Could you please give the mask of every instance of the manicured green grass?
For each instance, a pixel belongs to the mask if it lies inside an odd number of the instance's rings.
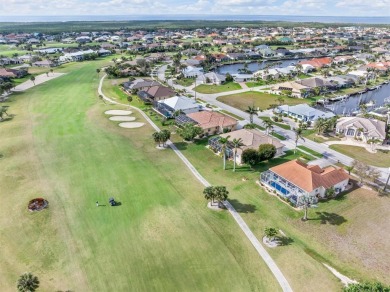
[[[218,97],[217,100],[218,100],[232,106],[242,110],[246,110],[249,106],[253,106],[258,107],[263,110],[268,109],[272,105],[278,104],[277,97],[279,96],[275,95],[261,92],[245,92],[241,93]],[[285,104],[294,105],[308,102],[307,100],[294,98],[283,97]]]
[[[243,88],[240,85],[240,84],[233,82],[229,82],[221,85],[210,85],[202,84],[195,87],[194,90],[200,93],[208,94],[219,93],[224,92],[238,90]]]
[[[323,157],[323,155],[307,147],[303,146],[298,146],[296,147],[314,156],[319,158]]]
[[[381,167],[389,167],[390,163],[390,153],[386,153],[378,151],[376,153],[372,153],[368,152],[365,148],[357,146],[341,145],[330,145],[330,148],[355,159],[361,161],[370,165]]]
[[[261,81],[246,82],[247,87],[252,88],[254,87],[267,85],[267,83],[263,80],[259,80]]]
[[[340,139],[339,138],[327,135],[326,136],[322,135],[318,135],[316,130],[312,129],[307,129],[303,131],[303,136],[315,142],[322,143],[329,141],[340,141]]]
[[[180,79],[176,79],[175,82],[176,83],[185,87],[187,87],[191,85],[195,82],[195,79],[193,78],[184,78]]]
[[[147,125],[138,129],[121,129],[104,114],[104,110],[121,108],[101,102],[97,96],[98,77],[95,71],[97,64],[104,66],[103,62],[75,63],[62,70],[69,73],[23,93],[14,95],[7,104],[11,105],[9,113],[15,114],[14,119],[0,124],[0,149],[4,155],[0,172],[1,195],[0,214],[0,232],[1,236],[0,267],[2,291],[12,291],[19,275],[29,270],[39,277],[42,291],[70,290],[75,291],[182,291],[195,290],[276,291],[280,289],[275,279],[228,212],[214,212],[208,209],[202,194],[203,187],[171,150],[156,150],[152,137],[153,129]],[[49,200],[50,208],[40,213],[27,212],[27,202],[38,195]],[[114,197],[122,204],[117,207],[108,206],[108,197]],[[139,114],[135,113],[136,120],[143,121]],[[105,206],[96,207],[96,201]]]
[[[261,163],[254,171],[245,166],[238,166],[236,172],[232,171],[234,165],[231,161],[227,161],[227,171],[222,169],[222,158],[205,147],[206,143],[202,141],[188,144],[177,138],[177,145],[183,153],[206,178],[214,185],[226,185],[230,192],[230,201],[255,233],[258,238],[262,237],[264,228],[271,226],[281,229],[291,240],[290,244],[281,248],[268,250],[291,284],[293,289],[297,291],[307,290],[314,291],[341,291],[341,284],[321,263],[327,263],[345,275],[358,280],[377,279],[386,283],[390,283],[387,268],[387,252],[390,247],[389,228],[388,224],[389,216],[385,210],[390,207],[390,201],[385,197],[380,197],[374,193],[363,189],[359,189],[335,199],[319,203],[317,209],[309,209],[309,221],[303,223],[300,219],[303,215],[302,211],[296,211],[275,197],[267,193],[255,183],[259,178],[259,171],[263,171],[273,166],[287,161],[296,157],[290,152],[284,157],[274,159],[269,163]],[[378,248],[373,247],[377,242]]]
[[[281,128],[288,130],[292,129],[291,128],[289,125],[277,122],[274,122],[271,118],[267,117],[260,117],[261,119],[265,121],[267,120],[273,122],[271,123]]]
[[[271,135],[279,139],[280,140],[286,140],[286,138],[284,136],[274,132],[272,132]]]

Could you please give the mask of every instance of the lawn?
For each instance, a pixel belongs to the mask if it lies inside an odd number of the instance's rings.
[[[303,146],[298,146],[296,147],[316,157],[321,158],[323,157],[323,155],[307,147]]]
[[[247,87],[251,88],[259,86],[263,86],[268,84],[267,82],[263,80],[259,80],[259,81],[246,82]]]
[[[181,79],[176,79],[174,82],[185,87],[187,87],[191,85],[195,82],[195,79],[193,78],[183,78]]]
[[[306,129],[305,131],[304,129],[303,135],[304,137],[309,139],[315,142],[319,143],[323,143],[327,141],[340,141],[340,139],[336,137],[325,135],[327,136],[322,135],[318,135],[316,130],[312,129]]]
[[[98,65],[103,66],[105,61],[76,63],[66,67],[67,75],[38,86],[25,93],[12,95],[9,112],[15,115],[14,119],[0,124],[2,163],[0,174],[1,193],[0,216],[0,270],[2,291],[13,291],[18,275],[29,270],[40,278],[40,291],[189,291],[227,290],[244,291],[276,291],[280,289],[275,279],[230,215],[226,212],[214,212],[207,209],[202,193],[203,188],[171,150],[157,151],[151,137],[152,129],[149,125],[139,129],[121,129],[103,114],[104,110],[116,108],[100,102],[97,96],[98,77],[95,70]],[[26,206],[29,199],[42,195],[49,201],[50,207],[41,213],[28,213]],[[122,203],[117,207],[108,207],[107,200],[112,196]],[[96,200],[107,206],[96,207]],[[138,120],[142,120],[139,114],[134,114]]]
[[[278,104],[277,99],[278,95],[276,95],[260,92],[254,92],[250,91],[252,92],[247,92],[229,95],[223,96],[218,97],[217,100],[242,110],[246,110],[250,106],[254,106],[259,108],[263,110],[268,109],[272,105]],[[285,104],[294,105],[308,102],[307,100],[294,98],[283,97]]]
[[[274,226],[281,229],[291,240],[290,244],[277,249],[269,249],[270,253],[289,281],[295,291],[341,291],[340,282],[323,267],[322,263],[327,263],[349,277],[359,280],[379,280],[389,284],[387,253],[390,247],[389,230],[389,215],[386,210],[390,207],[390,200],[386,197],[380,197],[375,193],[362,189],[356,190],[335,200],[319,203],[318,208],[309,210],[309,221],[304,223],[300,219],[304,213],[296,211],[275,197],[263,191],[256,183],[259,178],[259,172],[296,157],[290,151],[287,156],[272,160],[271,163],[261,163],[254,172],[245,166],[240,167],[232,173],[233,163],[228,161],[226,170],[222,170],[222,158],[216,155],[210,150],[205,147],[205,142],[199,142],[190,144],[184,143],[177,139],[177,144],[186,156],[203,175],[214,185],[223,185],[227,186],[231,203],[240,211],[241,215],[259,239],[265,227]]]
[[[210,85],[202,84],[195,87],[194,90],[200,93],[209,94],[211,94],[225,92],[231,91],[238,90],[242,89],[241,85],[237,83],[233,82],[227,82],[227,83],[220,85]]]
[[[228,115],[240,121],[246,120],[245,119],[230,112],[226,110],[220,110],[220,112]]]
[[[341,145],[330,145],[330,148],[348,156],[355,159],[373,166],[382,167],[390,167],[390,153],[386,153],[379,151],[376,153],[372,153],[368,152],[365,148],[357,146]]]
[[[268,120],[266,121],[271,121],[272,123],[272,124],[284,129],[289,130],[291,129],[290,125],[282,123],[276,122],[274,122],[271,118],[267,117],[261,117],[259,118],[265,121]]]

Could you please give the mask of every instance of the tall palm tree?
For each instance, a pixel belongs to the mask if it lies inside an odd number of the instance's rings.
[[[249,113],[249,115],[250,123],[253,124],[253,115],[257,115],[257,111],[254,106],[253,104],[252,106],[248,106],[248,108],[245,112]]]
[[[34,292],[39,286],[39,282],[38,278],[30,273],[26,273],[22,275],[21,275],[17,282],[17,288],[19,292]]]
[[[328,121],[324,118],[319,118],[315,121],[314,128],[317,132],[317,134],[321,134],[325,132],[329,126],[329,125]]]
[[[223,168],[225,171],[226,167],[226,153],[227,145],[229,141],[230,136],[226,136],[228,137],[220,137],[218,141],[219,142],[221,146],[221,150],[223,157]]]
[[[294,154],[296,153],[297,143],[298,145],[298,140],[301,139],[304,141],[306,140],[303,137],[303,129],[299,127],[298,128],[294,128],[295,138],[294,140],[295,142]]]
[[[242,146],[244,145],[241,138],[236,139],[235,137],[231,142],[233,147],[233,156],[234,154],[233,161],[234,163],[233,172],[235,172],[236,166],[236,157],[237,149]]]
[[[266,130],[266,134],[269,135],[269,131],[273,129],[273,125],[272,121],[267,119],[268,120],[263,120],[263,124]]]

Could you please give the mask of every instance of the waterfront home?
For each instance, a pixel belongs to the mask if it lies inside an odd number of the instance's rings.
[[[208,142],[210,148],[216,152],[221,152],[221,145],[219,141],[220,137],[225,138],[229,137],[228,140],[226,152],[226,157],[229,159],[233,159],[234,155],[234,148],[232,144],[233,139],[241,139],[243,145],[236,149],[236,161],[238,164],[242,164],[242,155],[243,151],[247,149],[251,149],[258,150],[260,145],[265,144],[271,144],[275,146],[276,150],[275,156],[279,156],[284,154],[283,149],[284,145],[278,140],[269,135],[263,133],[256,129],[240,129],[232,132],[223,134],[210,138]]]
[[[183,69],[182,68],[182,72],[185,78],[194,78],[202,74],[203,74],[203,68],[193,67],[194,66],[189,66]]]
[[[302,79],[296,82],[312,89],[318,88],[322,91],[329,88],[333,87],[333,84],[324,78],[320,77],[311,77],[313,78],[308,78]]]
[[[286,114],[290,117],[305,122],[312,122],[318,119],[319,118],[331,118],[335,116],[332,112],[326,112],[313,108],[306,104],[300,104],[293,106],[285,105],[279,106],[273,110],[275,113]]]
[[[348,139],[360,140],[365,143],[370,143],[370,142],[382,144],[386,138],[386,123],[382,121],[374,119],[370,119],[359,117],[343,117],[338,120],[335,129],[336,133],[342,134]]]
[[[260,174],[260,183],[268,189],[289,201],[295,206],[302,206],[307,198],[309,197],[311,202],[317,202],[319,198],[325,198],[328,190],[333,189],[336,195],[337,194],[345,190],[349,181],[349,175],[342,169],[331,166],[323,168],[317,165],[309,165],[299,160],[294,160],[275,166]]]
[[[328,67],[330,66],[332,62],[332,58],[328,57],[323,57],[325,58],[314,58],[310,60],[307,60],[299,62],[298,64],[302,65],[307,64],[312,66],[317,69],[320,69],[324,67]]]
[[[203,107],[200,105],[194,100],[184,96],[175,96],[170,98],[169,98],[162,100],[161,100],[154,104],[155,107],[157,111],[158,111],[165,116],[169,118],[174,117],[176,113],[180,112],[181,113],[187,114],[200,111]]]
[[[214,84],[219,85],[225,82],[226,78],[224,75],[218,74],[214,72],[208,72],[210,73],[206,73],[198,75],[196,79],[197,83],[204,84]]]
[[[310,92],[310,88],[294,81],[290,81],[292,82],[287,82],[281,83],[276,85],[271,88],[271,93],[280,95],[288,93],[289,94],[293,97],[302,98],[304,98],[308,96]]]
[[[255,52],[259,53],[262,57],[272,57],[276,54],[275,53],[268,45],[259,45],[254,48]]]
[[[201,127],[204,135],[213,135],[227,131],[232,131],[236,128],[237,124],[237,120],[230,117],[219,112],[209,111],[199,111],[201,112],[196,112],[185,115],[191,121]],[[176,120],[180,123],[180,118]]]

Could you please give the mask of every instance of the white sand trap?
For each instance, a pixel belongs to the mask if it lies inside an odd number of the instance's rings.
[[[113,116],[109,118],[109,120],[114,121],[126,122],[133,121],[137,118],[134,117],[126,116]]]
[[[125,123],[120,123],[119,126],[123,128],[137,128],[141,127],[145,125],[144,123],[136,122],[123,122]]]
[[[132,112],[127,110],[109,110],[104,112],[106,113],[104,114],[109,115],[128,115],[132,114]]]

